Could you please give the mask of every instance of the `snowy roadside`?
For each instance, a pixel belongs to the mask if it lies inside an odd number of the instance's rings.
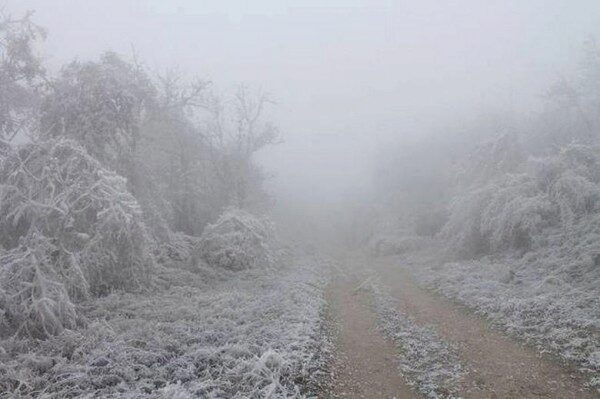
[[[399,367],[409,384],[429,399],[457,398],[457,384],[463,374],[463,368],[459,360],[456,348],[446,342],[431,328],[416,325],[411,319],[398,310],[397,302],[379,282],[373,282],[365,286],[371,295],[373,306],[377,315],[378,322],[386,335],[394,342],[398,349],[398,355]]]
[[[0,341],[0,393],[0,397],[39,397],[58,398],[82,396],[106,397],[205,398],[301,398],[313,396],[323,372],[330,345],[320,338],[325,303],[323,293],[327,278],[327,269],[317,257],[302,257],[288,261],[286,266],[237,272],[218,271],[207,267],[193,273],[181,268],[164,268],[157,279],[163,288],[141,294],[115,293],[83,305],[82,312],[89,321],[87,327],[63,333],[43,341],[13,338]]]
[[[506,332],[534,346],[541,352],[550,352],[578,365],[580,370],[591,375],[590,386],[599,389],[600,380],[597,376],[600,371],[600,283],[597,271],[585,271],[578,280],[569,277],[575,275],[570,269],[567,274],[549,268],[550,259],[556,259],[555,255],[542,250],[523,259],[496,261],[489,259],[446,263],[442,264],[419,256],[411,256],[398,261],[402,264],[409,265],[419,284],[431,289],[472,309]]]

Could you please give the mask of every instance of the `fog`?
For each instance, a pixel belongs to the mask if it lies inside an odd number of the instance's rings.
[[[600,40],[600,0],[231,0],[0,0],[0,398],[309,399],[408,399],[503,398],[595,399],[600,393]]]
[[[35,20],[50,32],[43,51],[49,63],[57,67],[73,59],[93,59],[104,50],[113,50],[129,58],[134,53],[146,66],[159,73],[174,68],[185,74],[211,80],[220,89],[227,90],[232,82],[243,82],[267,90],[278,103],[272,114],[283,134],[284,143],[266,150],[261,156],[263,164],[274,176],[270,182],[271,190],[281,197],[315,201],[336,201],[347,194],[368,191],[373,154],[399,137],[424,134],[496,107],[506,109],[536,106],[540,95],[553,79],[571,69],[585,39],[600,31],[600,4],[596,1],[537,0],[527,1],[374,1],[247,1],[141,0],[71,1],[20,0],[3,2],[13,15],[28,9],[36,10]]]

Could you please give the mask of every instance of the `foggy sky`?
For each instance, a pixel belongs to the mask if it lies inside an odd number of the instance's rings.
[[[377,148],[403,135],[417,135],[434,128],[441,128],[451,119],[479,112],[487,107],[530,107],[544,88],[560,74],[573,67],[584,39],[591,34],[600,37],[600,0],[449,1],[436,0],[306,1],[276,0],[261,1],[173,0],[0,0],[6,11],[16,15],[27,9],[36,9],[35,21],[50,31],[43,55],[54,69],[75,58],[88,61],[109,48],[129,57],[134,47],[140,59],[152,70],[159,72],[175,67],[185,74],[210,79],[223,91],[240,81],[270,91],[279,103],[273,113],[286,142],[260,155],[265,166],[276,174],[270,185],[278,194],[313,200],[336,200],[366,187],[370,170],[371,157]]]

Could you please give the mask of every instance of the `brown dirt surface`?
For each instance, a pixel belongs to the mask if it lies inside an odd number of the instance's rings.
[[[598,398],[600,395],[584,388],[586,378],[571,367],[562,364],[556,359],[549,356],[542,356],[533,349],[519,343],[499,331],[492,329],[486,321],[459,306],[417,286],[408,271],[392,261],[381,260],[370,262],[383,283],[391,289],[391,293],[399,302],[399,310],[412,318],[417,324],[431,326],[447,341],[458,345],[461,362],[468,369],[460,390],[463,398],[480,398],[517,399],[535,398],[578,399]]]
[[[331,391],[325,394],[323,398],[411,399],[420,397],[407,386],[398,371],[396,359],[396,348],[392,343],[387,341],[381,332],[377,330],[375,316],[368,306],[363,291],[357,291],[356,287],[361,283],[359,279],[340,276],[334,279],[330,286],[327,294],[333,317],[331,321],[335,331],[335,356],[332,367],[332,382]]]

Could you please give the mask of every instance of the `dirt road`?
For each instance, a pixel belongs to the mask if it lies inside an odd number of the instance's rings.
[[[458,346],[460,360],[467,372],[461,382],[459,393],[462,398],[480,398],[517,399],[536,398],[577,399],[600,398],[597,394],[584,388],[585,377],[548,356],[540,356],[533,350],[492,329],[486,322],[436,295],[421,289],[414,282],[408,272],[389,261],[372,261],[365,259],[346,263],[347,276],[339,274],[330,286],[328,297],[333,312],[336,329],[336,355],[333,370],[334,376],[331,397],[340,398],[416,398],[420,396],[410,390],[397,368],[396,347],[375,327],[376,321],[375,316],[369,305],[368,292],[356,289],[365,278],[364,270],[369,269],[390,289],[391,293],[398,301],[398,309],[419,325],[429,326],[436,330],[443,339]],[[357,277],[358,269],[363,275]]]
[[[339,276],[329,287],[328,298],[334,317],[333,323],[336,327],[337,342],[335,348],[335,360],[333,366],[333,391],[328,394],[333,398],[364,398],[368,399],[383,398],[418,398],[406,384],[402,377],[398,372],[395,355],[395,346],[385,338],[377,328],[375,317],[363,295],[355,290],[360,281],[355,278],[343,277]]]

